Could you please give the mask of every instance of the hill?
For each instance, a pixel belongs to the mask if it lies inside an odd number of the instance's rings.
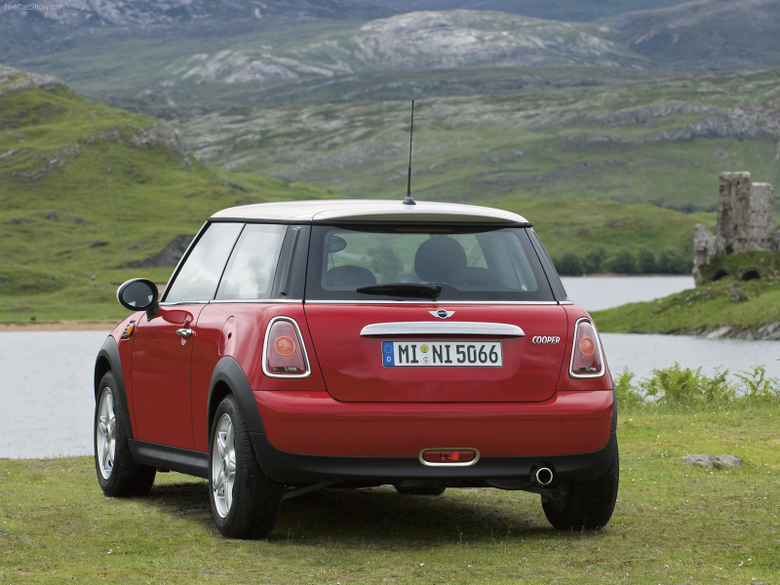
[[[123,314],[114,297],[117,284],[129,278],[143,275],[164,283],[172,267],[132,268],[152,264],[162,249],[182,235],[193,234],[212,211],[233,205],[270,200],[334,196],[332,192],[300,182],[286,182],[250,174],[211,170],[200,163],[182,145],[176,132],[155,118],[112,108],[80,97],[54,77],[25,74],[9,68],[0,68],[0,253],[6,260],[0,270],[0,321],[22,322],[67,319],[115,319]],[[480,201],[522,213],[534,221],[551,254],[557,258],[574,249],[581,255],[602,248],[603,269],[608,269],[610,258],[625,248],[635,255],[643,247],[659,252],[670,248],[686,255],[694,222],[715,223],[713,214],[685,214],[648,205],[642,206],[577,198],[558,200],[511,195],[500,200],[484,198]],[[400,198],[403,178],[395,189],[389,189],[386,194]]]
[[[777,144],[780,139],[780,90],[776,82],[780,69],[680,76],[631,74],[613,76],[611,70],[517,68],[512,70],[450,70],[441,76],[425,73],[400,79],[394,75],[383,80],[399,96],[417,97],[413,189],[418,196],[431,199],[479,202],[509,196],[559,199],[569,197],[656,205],[686,211],[715,211],[718,199],[717,177],[722,170],[749,169],[759,181],[780,184]],[[293,180],[314,182],[354,197],[394,197],[404,187],[408,149],[408,101],[364,101],[363,96],[378,84],[376,75],[368,87],[351,78],[331,80],[328,84],[300,86],[298,96],[278,90],[281,99],[263,101],[263,91],[247,89],[243,99],[258,99],[257,107],[234,106],[182,120],[176,124],[197,157],[210,165]],[[480,95],[477,79],[491,79],[507,88],[501,95]],[[463,89],[461,97],[443,97],[450,83]]]
[[[0,272],[0,321],[57,318],[103,318],[122,314],[114,300],[116,285],[139,272],[125,267],[155,256],[178,235],[195,233],[206,217],[216,210],[233,205],[268,200],[328,196],[325,190],[308,185],[286,184],[280,180],[218,172],[208,169],[186,152],[174,131],[153,118],[114,109],[78,96],[56,78],[23,73],[0,66],[0,256],[4,259]],[[165,282],[172,268],[145,269],[143,273]]]

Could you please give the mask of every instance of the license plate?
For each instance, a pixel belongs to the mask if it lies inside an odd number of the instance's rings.
[[[479,367],[502,367],[502,346],[500,341],[483,342],[465,341],[382,341],[382,358],[384,367],[412,366]]]

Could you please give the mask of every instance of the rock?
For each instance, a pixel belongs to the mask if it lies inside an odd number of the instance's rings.
[[[705,336],[706,339],[715,339],[728,338],[732,333],[734,329],[730,326],[724,326],[708,332],[707,332]]]
[[[729,295],[732,301],[736,302],[745,301],[746,297],[739,282],[733,281],[735,282],[730,283],[728,289]]]
[[[724,468],[732,468],[742,466],[743,462],[739,457],[732,455],[728,455],[712,456],[704,454],[695,454],[681,457],[684,463],[701,466],[707,468],[715,468],[719,469]]]
[[[699,269],[700,266],[709,264],[715,258],[716,248],[715,237],[706,227],[700,224],[696,224],[694,228],[693,244],[694,254],[694,264],[693,275],[696,286],[700,286],[704,281]]]
[[[96,240],[89,246],[92,248],[106,246],[108,245],[108,242],[104,240]]]

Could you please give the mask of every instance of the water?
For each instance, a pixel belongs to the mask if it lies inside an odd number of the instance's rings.
[[[95,358],[108,332],[84,331],[72,332],[52,331],[26,332],[0,332],[0,457],[32,458],[65,455],[83,455],[92,453],[93,377]]]
[[[684,290],[694,288],[694,283],[691,275],[683,276],[627,276],[605,277],[566,277],[562,278],[568,297],[588,311],[596,311],[614,307],[631,302],[648,301],[666,296]]]
[[[108,332],[84,331],[80,332],[0,332],[0,457],[29,458],[92,454],[92,431],[94,402],[92,381],[95,357]],[[726,367],[733,373],[760,365],[766,366],[768,375],[780,378],[780,343],[773,341],[712,340],[678,336],[617,334],[601,334],[612,373],[617,375],[626,367],[639,378],[650,378],[653,369],[669,367],[677,361],[682,367],[701,368],[704,375],[712,375],[718,368]],[[569,296],[588,310],[597,310],[640,300],[649,300],[693,287],[691,277],[583,277],[564,279]]]

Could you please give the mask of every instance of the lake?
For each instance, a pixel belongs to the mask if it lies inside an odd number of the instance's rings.
[[[108,332],[81,331],[77,332],[0,332],[0,457],[27,458],[92,454],[92,423],[94,404],[92,389],[94,359]],[[683,367],[702,368],[702,373],[710,375],[719,367],[726,367],[732,372],[747,370],[756,365],[766,365],[769,376],[780,377],[780,341],[711,340],[680,336],[601,334],[612,373],[617,375],[626,367],[640,378],[649,377],[653,369],[669,367],[678,361]],[[650,300],[694,286],[691,277],[584,277],[563,279],[569,296],[588,310],[597,310],[639,300]]]

